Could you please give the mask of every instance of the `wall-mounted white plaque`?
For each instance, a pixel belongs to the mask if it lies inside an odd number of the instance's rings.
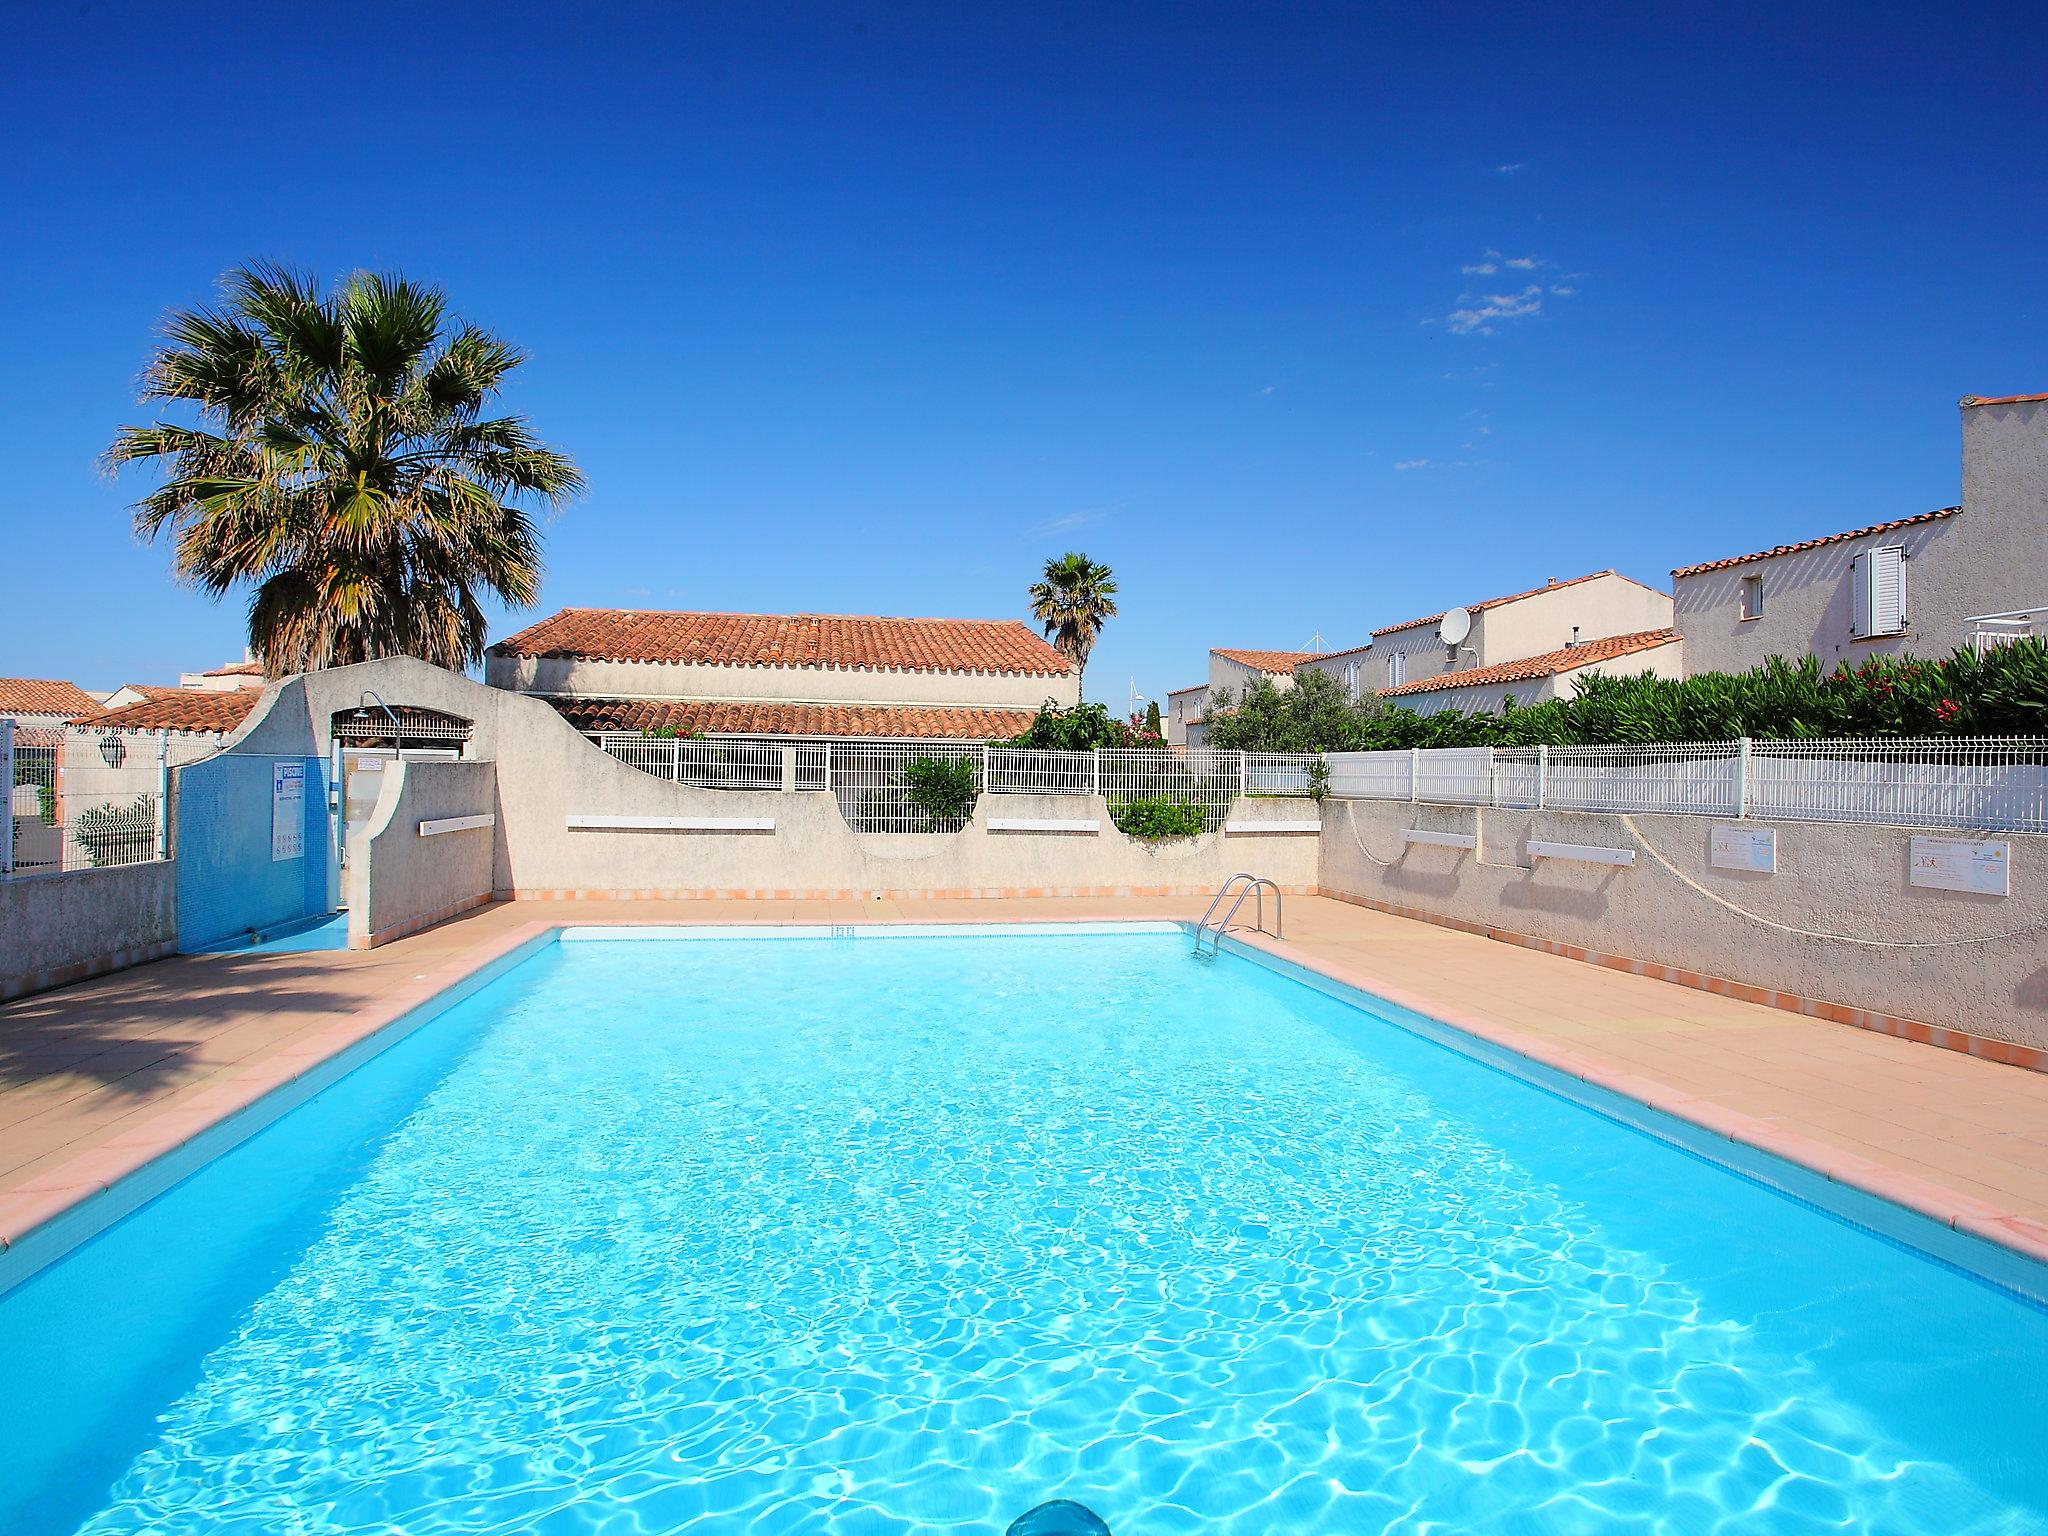
[[[2003,896],[2009,895],[2010,843],[2002,841],[1972,841],[1916,836],[1910,840],[1909,884],[1920,887]]]
[[[1717,868],[1764,873],[1775,873],[1775,829],[1717,823],[1712,827],[1710,837],[1710,862]]]

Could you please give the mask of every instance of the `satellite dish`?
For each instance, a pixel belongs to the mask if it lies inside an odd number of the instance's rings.
[[[1439,639],[1448,646],[1456,647],[1469,636],[1472,626],[1471,612],[1462,607],[1454,607],[1444,614],[1439,623]]]

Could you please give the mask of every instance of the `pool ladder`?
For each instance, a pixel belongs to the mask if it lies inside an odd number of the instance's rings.
[[[1221,937],[1234,926],[1238,911],[1247,897],[1255,897],[1255,931],[1266,933],[1263,920],[1263,894],[1270,889],[1275,897],[1276,922],[1270,936],[1284,938],[1284,913],[1281,890],[1270,880],[1243,871],[1231,876],[1214,896],[1197,929],[1193,954],[1203,955],[1203,939],[1206,934],[1210,940],[1208,953],[1212,958],[1217,952]],[[1221,921],[1213,921],[1217,907],[1235,891],[1235,897]]]

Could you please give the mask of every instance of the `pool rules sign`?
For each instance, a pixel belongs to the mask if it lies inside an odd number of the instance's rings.
[[[1911,839],[1909,884],[1920,887],[2003,897],[2009,894],[2010,843],[2002,841],[1968,841],[1916,836]]]
[[[274,862],[301,858],[304,853],[305,803],[305,763],[280,761],[273,764],[272,857]]]

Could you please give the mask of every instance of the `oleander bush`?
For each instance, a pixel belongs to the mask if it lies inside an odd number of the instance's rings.
[[[1795,661],[1775,657],[1745,674],[1707,673],[1681,679],[1595,675],[1577,680],[1574,697],[1518,708],[1511,699],[1499,713],[1447,711],[1426,715],[1378,699],[1349,702],[1333,677],[1307,670],[1284,692],[1259,679],[1239,697],[1225,695],[1208,706],[1210,746],[1250,751],[1343,751],[1478,746],[1629,744],[1719,740],[1929,736],[2048,735],[2048,644],[2027,638],[1978,654],[1962,649],[1941,660],[1874,655],[1852,669],[1845,663],[1828,671],[1812,656]]]

